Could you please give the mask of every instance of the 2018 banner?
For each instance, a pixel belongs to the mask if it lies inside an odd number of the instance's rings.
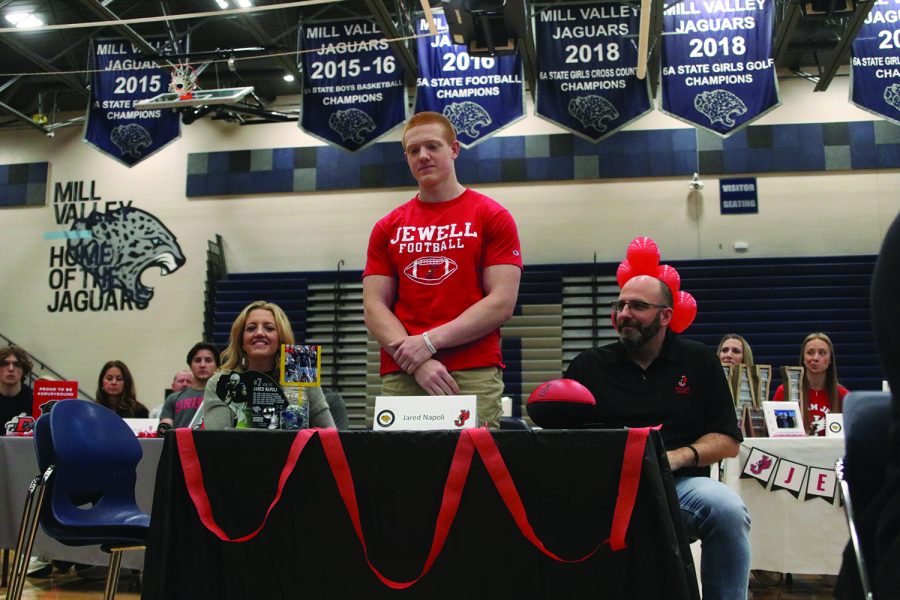
[[[302,36],[304,81],[302,103],[302,112],[299,127],[315,137],[353,152],[374,142],[406,119],[407,100],[403,69],[396,59],[384,35],[374,22],[362,20],[328,22],[304,26]]]
[[[453,123],[462,146],[471,147],[510,124],[524,117],[524,90],[522,82],[522,62],[519,54],[494,56],[470,56],[465,46],[452,44],[444,15],[437,12],[434,16],[439,32],[438,36],[417,37],[417,55],[420,73],[417,83],[415,112],[432,111],[441,113]],[[416,29],[419,34],[427,33],[429,29],[425,19],[419,19]]]
[[[603,4],[548,8],[536,13],[536,42],[539,67],[536,95],[536,114],[592,142],[600,141],[652,109],[647,81],[636,78],[637,52],[636,41],[633,37],[638,31],[639,13],[637,7],[621,4]]]
[[[774,0],[685,0],[670,7],[664,14],[662,57],[662,111],[680,119],[725,137],[745,126],[780,104],[772,50]]]
[[[147,58],[128,41],[123,39],[105,39],[93,41],[94,63],[96,70],[93,76],[92,94],[84,133],[84,140],[106,154],[130,167],[161,149],[180,136],[180,118],[178,113],[170,110],[134,110],[133,103],[168,91],[170,73]]]
[[[900,0],[878,0],[872,8],[852,45],[851,74],[851,102],[863,109],[874,113],[900,125]]]

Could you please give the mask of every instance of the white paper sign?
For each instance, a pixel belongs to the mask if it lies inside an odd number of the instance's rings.
[[[826,416],[826,422],[825,437],[844,437],[843,420],[843,413],[828,413]]]
[[[765,487],[773,475],[778,458],[757,448],[752,448],[744,467],[741,478],[753,478],[758,480]]]
[[[373,430],[405,430],[410,431],[433,430],[451,430],[477,427],[476,395],[460,395],[458,396],[396,396],[390,397],[380,396],[376,397]]]
[[[817,498],[821,498],[830,501],[834,498],[836,487],[836,475],[834,470],[810,467],[808,480],[806,490],[806,500]]]
[[[784,459],[780,459],[772,486],[772,489],[786,489],[793,493],[795,497],[799,496],[808,466],[802,464]]]

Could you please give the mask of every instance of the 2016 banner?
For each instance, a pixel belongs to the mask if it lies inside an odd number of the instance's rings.
[[[92,94],[84,132],[84,140],[106,154],[130,167],[161,149],[180,136],[180,118],[177,112],[169,110],[134,110],[133,103],[167,91],[170,78],[169,72],[144,56],[125,39],[105,39],[93,41],[93,57],[96,70],[93,76]]]
[[[662,51],[662,111],[682,120],[726,137],[779,105],[777,82],[772,54],[774,0],[684,0],[664,12],[664,33]]]
[[[446,20],[443,14],[438,13],[434,15],[439,32],[438,36],[417,37],[417,55],[420,73],[417,83],[415,112],[432,111],[441,113],[453,123],[462,146],[469,148],[524,116],[524,89],[522,83],[522,62],[519,54],[494,56],[470,56],[464,45],[454,45],[448,33]],[[419,19],[416,29],[420,35],[430,30],[425,19]]]
[[[548,8],[536,14],[536,41],[539,66],[536,96],[536,114],[567,129],[575,134],[594,142],[605,138],[652,109],[647,81],[636,78],[637,52],[635,40],[629,37],[637,34],[640,12],[634,7],[622,4],[603,4]]]
[[[403,70],[377,25],[367,20],[354,20],[322,23],[304,26],[302,36],[304,84],[303,88],[302,111],[299,127],[315,137],[353,152],[375,141],[405,120],[407,101]]]
[[[900,125],[900,0],[880,0],[875,3],[852,44],[851,74],[851,102],[863,109],[874,113]]]

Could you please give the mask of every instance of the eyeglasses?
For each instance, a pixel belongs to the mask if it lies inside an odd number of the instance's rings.
[[[651,308],[656,308],[660,309],[669,308],[669,305],[659,304],[653,304],[637,300],[633,301],[623,301],[615,301],[610,304],[611,308],[614,313],[620,313],[627,307],[631,308],[632,313],[641,313],[650,309]]]
[[[5,360],[0,362],[0,368],[7,368],[11,367],[16,368],[22,368],[21,362],[15,361]]]

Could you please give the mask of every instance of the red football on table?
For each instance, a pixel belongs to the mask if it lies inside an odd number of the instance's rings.
[[[594,396],[586,387],[574,380],[562,378],[548,381],[540,385],[530,394],[527,404],[527,412],[532,421],[540,427],[549,429],[564,428],[576,428],[587,422],[596,404]]]

